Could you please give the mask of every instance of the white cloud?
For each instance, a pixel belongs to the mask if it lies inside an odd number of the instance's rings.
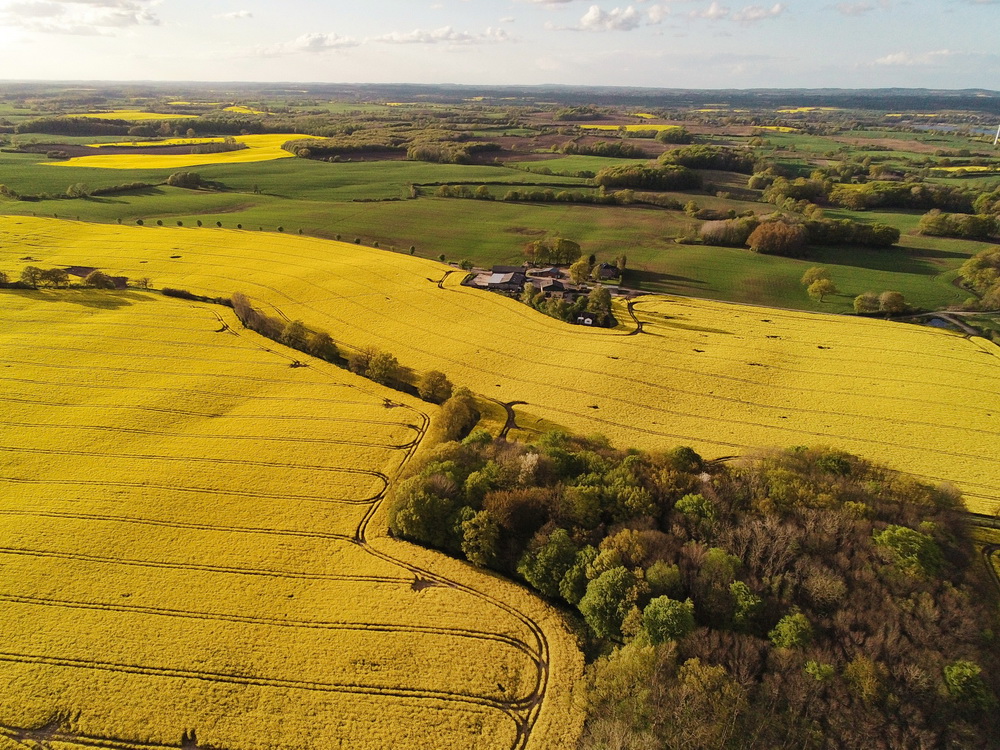
[[[299,54],[319,54],[331,51],[345,49],[359,46],[361,42],[355,38],[343,36],[332,32],[326,33],[316,32],[301,35],[291,42],[256,48],[253,52],[253,56],[264,57],[276,57]]]
[[[658,4],[650,7],[647,11],[648,22],[652,25],[660,24],[671,12],[667,5]]]
[[[596,5],[592,5],[587,12],[581,19],[578,28],[585,31],[603,32],[608,31],[629,31],[638,27],[641,22],[641,16],[631,5],[624,9],[615,7],[612,11],[605,12]]]
[[[783,13],[787,8],[781,3],[777,3],[769,8],[758,6],[747,6],[732,16],[733,20],[745,25],[756,23],[760,21],[777,17]]]
[[[727,18],[730,14],[730,8],[720,5],[717,1],[713,1],[708,8],[700,11],[691,11],[689,15],[693,18],[702,18],[714,21]]]
[[[956,53],[946,49],[932,51],[921,53],[899,52],[890,54],[876,59],[871,64],[881,66],[923,66],[936,64],[954,55]]]
[[[253,18],[253,12],[246,10],[240,10],[231,12],[213,15],[213,18],[224,20],[241,20]]]
[[[373,37],[370,41],[392,44],[456,44],[460,45],[508,42],[514,40],[504,29],[488,27],[483,33],[475,33],[467,31],[458,31],[449,26],[433,30],[425,30],[417,29],[407,32],[393,32],[377,37]]]
[[[112,34],[114,30],[137,25],[158,25],[160,20],[151,9],[157,0],[24,0],[20,2],[7,3],[0,12],[0,25],[14,26],[45,33],[91,35]]]

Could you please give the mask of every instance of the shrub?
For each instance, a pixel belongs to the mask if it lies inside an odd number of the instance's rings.
[[[104,273],[98,270],[94,270],[86,277],[85,282],[88,286],[101,289],[115,289],[115,284],[111,277]]]
[[[800,255],[805,247],[807,236],[805,228],[798,224],[790,224],[783,221],[771,221],[760,224],[749,236],[746,243],[752,252],[778,255],[788,257],[796,257]]]
[[[442,403],[452,396],[453,388],[452,384],[445,374],[436,370],[430,370],[423,374],[418,385],[418,392],[421,398],[432,403]]]
[[[167,178],[166,183],[169,186],[190,189],[196,189],[204,185],[199,173],[189,172],[177,172],[172,174]]]

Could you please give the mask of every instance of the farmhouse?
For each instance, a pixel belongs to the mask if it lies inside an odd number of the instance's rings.
[[[620,270],[616,265],[605,262],[602,262],[597,268],[597,276],[599,280],[604,281],[619,278],[621,274]]]
[[[486,288],[496,291],[509,291],[518,292],[522,290],[526,280],[526,276],[521,269],[515,272],[499,273],[494,270],[490,277],[486,280]]]
[[[597,313],[589,311],[583,311],[578,313],[574,322],[578,325],[593,326],[597,325],[598,319]]]

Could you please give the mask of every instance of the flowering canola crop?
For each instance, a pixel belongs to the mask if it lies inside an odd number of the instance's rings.
[[[278,234],[210,229],[107,226],[12,216],[0,224],[0,266],[13,270],[27,251],[51,264],[89,265],[130,276],[149,275],[157,285],[182,287],[214,295],[242,291],[266,307],[275,306],[287,316],[326,329],[341,343],[382,348],[416,371],[441,370],[457,383],[498,400],[528,402],[517,408],[582,433],[605,433],[615,444],[659,450],[686,443],[709,458],[737,455],[773,445],[822,444],[844,449],[931,480],[954,482],[964,491],[970,508],[992,514],[1000,503],[1000,348],[985,340],[907,324],[652,295],[638,300],[634,310],[644,331],[582,329],[542,315],[511,299],[459,285],[463,274],[435,262],[351,244]],[[617,319],[631,324],[629,313],[619,307]]]
[[[568,702],[569,688],[581,669],[574,642],[553,610],[511,584],[478,574],[459,562],[385,538],[380,497],[424,437],[430,406],[321,362],[291,368],[302,355],[244,330],[226,308],[189,304],[147,293],[72,290],[0,291],[0,547],[0,747],[215,748],[379,748],[484,747],[502,749],[571,746],[579,732],[579,714]]]
[[[310,137],[294,134],[236,135],[235,140],[246,145],[245,149],[216,153],[194,154],[105,154],[77,157],[58,162],[58,167],[91,167],[115,169],[170,169],[208,165],[259,162],[292,157],[291,153],[282,149],[283,143]],[[194,139],[203,142],[211,142],[215,139]],[[120,143],[119,146],[132,146],[132,143]],[[163,141],[154,145],[169,145]],[[42,162],[51,166],[57,162]]]

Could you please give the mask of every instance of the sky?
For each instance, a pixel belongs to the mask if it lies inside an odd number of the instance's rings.
[[[750,0],[405,0],[0,0],[0,75],[1,79],[405,83],[614,85],[675,88],[902,87],[1000,89],[1000,0]]]

